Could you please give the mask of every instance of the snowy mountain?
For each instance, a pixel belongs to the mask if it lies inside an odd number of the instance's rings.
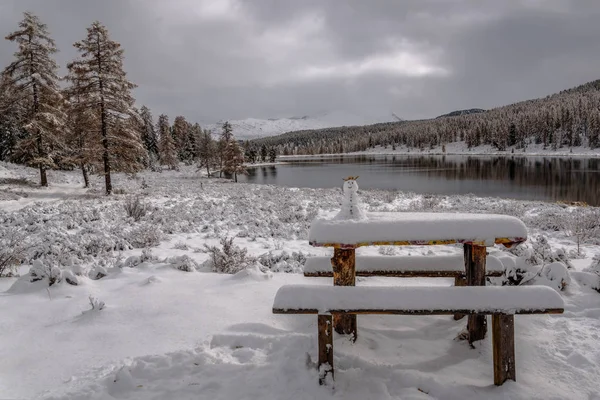
[[[319,129],[332,127],[345,126],[367,125],[382,122],[389,122],[395,120],[391,112],[387,115],[359,115],[346,112],[330,112],[309,116],[293,117],[273,119],[265,119],[249,118],[241,120],[229,120],[236,138],[246,140],[279,135],[287,132],[312,129]],[[216,133],[221,131],[221,126],[224,121],[217,122],[219,123],[202,125],[205,129],[209,129]]]

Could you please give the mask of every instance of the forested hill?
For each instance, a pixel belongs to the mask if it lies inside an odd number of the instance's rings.
[[[600,147],[600,79],[539,99],[529,100],[476,113],[469,113],[425,120],[403,121],[362,126],[342,127],[299,131],[253,141],[252,144],[259,146],[276,146],[280,154],[318,154],[363,151],[376,146],[390,146],[405,145],[412,148],[429,148],[453,142],[464,141],[469,148],[481,145],[491,145],[501,151],[511,147],[519,149],[535,143],[550,149],[557,149],[581,146],[594,149]]]
[[[438,116],[437,118],[451,117],[463,115],[478,113],[486,111],[485,110],[477,108],[472,108],[474,109],[459,110]]]

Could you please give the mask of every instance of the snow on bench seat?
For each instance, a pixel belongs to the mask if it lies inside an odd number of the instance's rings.
[[[494,243],[510,245],[523,242],[527,237],[527,231],[525,225],[518,218],[504,215],[489,214],[442,213],[378,212],[366,214],[367,219],[353,220],[316,219],[312,222],[309,234],[309,241],[311,245],[316,246],[350,248],[373,245],[415,245],[465,243],[483,244],[490,245]]]
[[[563,313],[564,303],[560,295],[551,288],[543,286],[509,287],[355,287],[308,285],[287,285],[281,287],[276,294],[273,307],[273,314],[316,314],[339,313],[364,314],[416,314],[439,315],[453,314],[459,312],[465,314],[516,314]]]
[[[356,276],[407,276],[453,277],[465,275],[464,257],[461,253],[456,255],[432,256],[356,256]],[[330,257],[324,256],[316,256],[307,259],[304,268],[304,275],[313,277],[320,276],[333,277],[333,271]],[[498,258],[491,256],[486,256],[486,275],[491,276],[501,276],[505,268]]]

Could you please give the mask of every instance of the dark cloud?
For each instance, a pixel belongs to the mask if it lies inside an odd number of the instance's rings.
[[[547,94],[598,78],[600,62],[600,4],[596,0],[426,1],[420,0],[390,1],[254,0],[203,1],[191,0],[1,0],[0,5],[0,27],[4,35],[14,29],[24,10],[34,11],[47,23],[61,50],[59,60],[63,65],[77,55],[71,45],[85,35],[85,29],[94,19],[103,22],[126,51],[126,69],[132,81],[139,85],[136,94],[139,102],[148,105],[157,113],[182,114],[193,120],[212,122],[220,119],[263,118],[341,111],[376,117],[387,116],[393,111],[405,118],[430,117],[456,109],[475,107],[488,108]],[[0,63],[7,64],[14,49],[13,43],[2,41],[0,45]]]

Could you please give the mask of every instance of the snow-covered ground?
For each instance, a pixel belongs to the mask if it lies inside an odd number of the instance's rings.
[[[94,177],[91,189],[81,189],[79,172],[50,172],[51,188],[36,188],[37,171],[0,162],[0,241],[16,235],[26,250],[25,263],[19,270],[23,277],[0,278],[0,398],[109,399],[429,399],[600,399],[600,294],[592,288],[600,286],[600,276],[586,270],[593,266],[599,271],[600,236],[594,207],[576,208],[558,204],[460,196],[424,196],[404,192],[363,191],[358,194],[369,212],[400,211],[482,212],[515,215],[526,223],[530,240],[511,252],[496,246],[489,251],[504,263],[512,280],[519,273],[524,282],[549,285],[559,291],[566,304],[564,315],[516,316],[517,381],[494,387],[490,336],[470,350],[467,342],[456,340],[466,322],[435,316],[359,316],[359,339],[354,345],[339,336],[336,340],[336,389],[317,385],[316,316],[272,315],[271,309],[276,291],[284,284],[331,284],[331,278],[305,278],[300,274],[306,256],[330,254],[328,249],[309,247],[307,230],[315,216],[335,216],[342,199],[341,189],[300,189],[244,184],[201,177],[194,167],[160,173],[144,172],[136,176],[114,175],[116,195],[104,197],[101,177]],[[220,239],[237,235],[233,242],[255,258],[238,274],[211,273],[207,245],[220,247]],[[362,248],[357,251],[365,255],[448,255],[461,253],[460,245]],[[358,285],[453,285],[449,279],[358,278]],[[127,216],[124,205],[137,196],[149,209],[137,222]],[[91,310],[89,295],[106,304],[102,310]],[[35,272],[45,278],[32,284],[28,269],[33,262]],[[581,255],[576,255],[575,235],[582,238]],[[48,275],[58,282],[48,288]],[[574,267],[565,272],[564,264]]]

